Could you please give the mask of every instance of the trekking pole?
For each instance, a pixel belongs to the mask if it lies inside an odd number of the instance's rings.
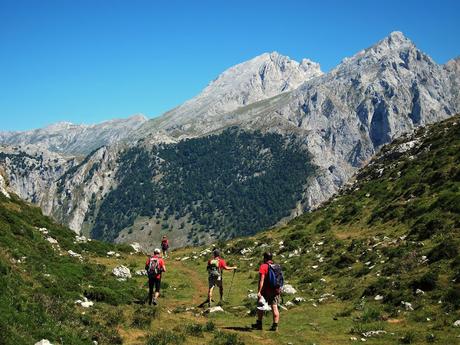
[[[234,278],[236,271],[237,270],[233,270],[233,274],[230,286],[229,291],[227,295],[227,299],[229,298],[231,290],[233,283]]]

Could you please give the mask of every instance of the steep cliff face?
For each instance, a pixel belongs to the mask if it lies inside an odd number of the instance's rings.
[[[87,155],[92,151],[102,146],[112,144],[129,137],[131,134],[147,121],[146,117],[142,115],[136,115],[125,119],[117,119],[93,125],[78,125],[67,122],[60,122],[41,129],[21,132],[0,132],[0,144],[15,146],[35,145],[42,150],[69,155]]]
[[[53,200],[56,196],[56,186],[55,181],[78,162],[73,158],[66,158],[58,154],[47,151],[33,145],[27,145],[21,148],[16,147],[0,146],[0,165],[8,182],[8,189],[22,198],[38,205],[42,208],[44,213],[48,215],[52,214],[52,206]]]

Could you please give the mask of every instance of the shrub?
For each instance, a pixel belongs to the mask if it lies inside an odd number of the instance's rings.
[[[182,334],[178,332],[170,331],[166,330],[162,330],[162,331],[157,332],[148,338],[147,345],[179,345],[184,343],[185,341],[185,336]]]
[[[414,342],[415,338],[415,333],[412,331],[407,331],[403,336],[399,338],[399,343],[404,344],[411,344]]]
[[[323,219],[323,220],[319,222],[316,226],[316,232],[319,233],[323,233],[329,231],[331,228],[331,220],[329,219]]]
[[[458,255],[458,251],[457,244],[452,240],[454,239],[446,239],[443,241],[435,247],[429,252],[427,256],[430,262],[436,262],[445,259],[450,259],[454,258]]]
[[[212,322],[214,321],[208,321],[204,327],[204,330],[207,332],[212,332],[214,331],[216,327],[214,323]]]
[[[364,322],[370,322],[377,321],[381,319],[381,311],[378,309],[374,307],[367,307],[364,311],[362,315],[361,320]]]
[[[188,335],[196,337],[203,337],[203,327],[199,324],[189,324],[185,326],[185,333]]]
[[[414,290],[419,289],[426,291],[432,291],[436,287],[438,276],[437,272],[429,271],[420,277],[415,279],[410,283],[410,287]]]
[[[333,260],[333,265],[338,268],[343,268],[347,267],[351,265],[355,262],[356,259],[349,253],[345,252],[346,253],[343,253],[338,257],[334,259]]]
[[[433,220],[433,215],[427,215],[421,217],[414,225],[411,229],[409,233],[410,237],[415,239],[421,241],[431,238],[434,234],[438,233],[442,233],[448,226],[444,218],[440,218],[437,214]]]
[[[216,345],[246,345],[243,341],[239,339],[238,335],[233,333],[228,333],[220,332],[220,331],[215,334],[213,341],[209,344]]]
[[[456,286],[452,287],[448,290],[447,291],[444,296],[444,301],[446,304],[448,309],[455,310],[459,308],[460,308],[460,283]]]

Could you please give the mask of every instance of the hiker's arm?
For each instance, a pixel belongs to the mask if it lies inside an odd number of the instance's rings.
[[[261,293],[264,283],[265,278],[265,274],[260,273],[259,275],[258,292],[258,298],[261,298],[262,297]]]
[[[226,270],[236,270],[237,268],[237,266],[229,266],[225,265],[223,268]]]

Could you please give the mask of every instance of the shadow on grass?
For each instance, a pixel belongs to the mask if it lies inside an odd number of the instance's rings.
[[[231,326],[227,326],[229,327],[219,327],[219,328],[227,330],[232,330],[242,332],[252,332],[252,328],[247,326],[245,327]]]

